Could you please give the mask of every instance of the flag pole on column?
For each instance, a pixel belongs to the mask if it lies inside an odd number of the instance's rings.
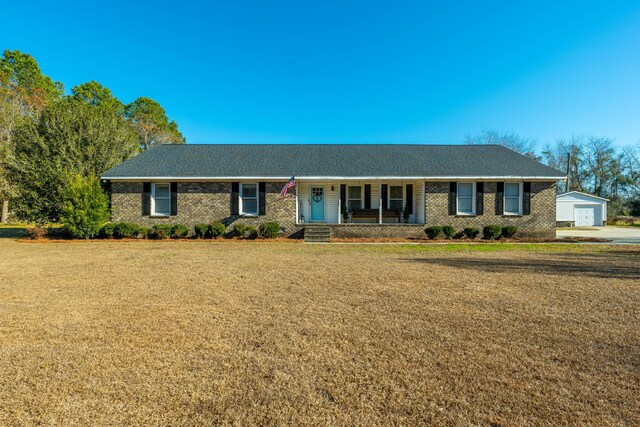
[[[288,194],[290,189],[295,187],[296,185],[295,179],[293,175],[289,180],[284,186],[279,194],[279,197],[282,198],[286,197]]]

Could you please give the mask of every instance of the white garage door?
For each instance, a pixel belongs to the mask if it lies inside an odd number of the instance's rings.
[[[575,223],[576,226],[595,226],[595,207],[575,207],[574,213]]]

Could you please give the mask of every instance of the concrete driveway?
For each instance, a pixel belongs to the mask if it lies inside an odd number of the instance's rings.
[[[557,230],[556,233],[557,237],[591,237],[611,240],[611,244],[640,244],[640,227],[622,227],[606,226],[604,227],[577,227]]]

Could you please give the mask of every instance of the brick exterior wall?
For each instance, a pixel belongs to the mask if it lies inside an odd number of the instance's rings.
[[[176,216],[164,217],[142,216],[141,202],[142,182],[112,182],[112,222],[131,222],[144,226],[164,223],[183,224],[192,228],[195,224],[212,222],[219,220],[229,226],[236,222],[257,226],[268,221],[276,221],[283,227],[285,236],[298,236],[305,225],[295,226],[295,188],[287,198],[279,199],[278,194],[283,186],[283,182],[267,182],[266,187],[266,215],[253,218],[231,216],[231,182],[178,182],[178,210]],[[426,182],[426,226],[437,225],[450,225],[458,229],[472,226],[481,229],[487,224],[512,225],[518,227],[518,235],[536,237],[555,237],[556,213],[555,183],[547,182],[531,182],[531,215],[515,216],[495,215],[495,194],[498,185],[494,182],[484,182],[484,214],[476,216],[448,216],[448,204],[449,182]],[[332,226],[332,234],[337,237],[423,237],[425,225],[415,224],[404,224],[362,225],[351,224]]]
[[[495,199],[497,187],[497,182],[484,182],[484,214],[475,216],[460,216],[448,215],[449,182],[426,182],[426,219],[427,225],[450,225],[458,229],[462,229],[466,227],[475,227],[481,230],[485,225],[494,224],[505,226],[512,225],[518,227],[518,235],[533,237],[555,237],[556,215],[556,197],[555,182],[531,182],[531,214],[520,216],[495,215]]]
[[[152,226],[156,224],[182,224],[191,228],[200,223],[209,223],[218,220],[229,226],[236,222],[257,226],[268,221],[277,221],[284,229],[286,236],[296,232],[295,221],[295,189],[291,189],[289,197],[279,199],[278,195],[285,183],[279,182],[266,182],[266,215],[257,217],[242,217],[230,215],[231,209],[231,182],[178,182],[177,215],[168,217],[142,216],[142,190],[143,184],[139,182],[113,182],[111,188],[111,220],[115,222],[131,222],[143,226]]]

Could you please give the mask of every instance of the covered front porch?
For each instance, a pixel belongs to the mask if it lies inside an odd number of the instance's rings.
[[[296,224],[342,224],[346,225],[387,224],[425,224],[425,193],[424,181],[398,180],[299,180],[296,184]]]

